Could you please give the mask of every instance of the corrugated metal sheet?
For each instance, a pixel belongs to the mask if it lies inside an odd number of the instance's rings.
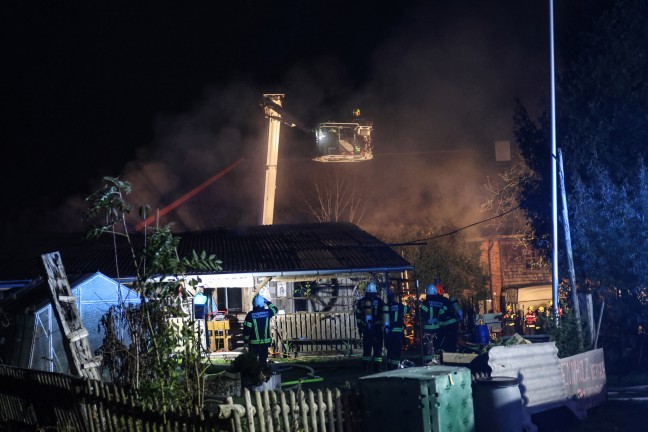
[[[554,342],[507,346],[497,346],[488,351],[488,365],[492,368],[491,376],[500,376],[517,377],[524,404],[531,414],[566,404],[567,398],[563,375],[557,354],[557,349]]]
[[[378,272],[411,269],[411,265],[387,245],[356,226],[348,223],[323,223],[317,224],[272,225],[214,229],[214,230],[175,233],[181,238],[178,252],[182,256],[189,255],[192,250],[203,251],[213,254],[223,262],[223,273],[240,273],[328,271],[344,271],[358,269]],[[0,280],[33,279],[42,273],[41,254],[60,251],[67,274],[93,273],[99,271],[110,277],[117,277],[112,237],[106,234],[97,240],[87,240],[80,234],[65,234],[12,245],[4,244],[0,253]],[[129,247],[123,237],[117,237],[120,278],[135,276]],[[143,244],[143,234],[133,234],[132,239],[137,250]]]

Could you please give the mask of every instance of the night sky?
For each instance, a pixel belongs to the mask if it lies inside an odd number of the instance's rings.
[[[2,236],[49,230],[80,230],[83,201],[104,175],[121,176],[134,182],[133,202],[161,208],[243,156],[246,162],[169,217],[182,229],[256,223],[262,185],[264,118],[259,104],[262,93],[286,93],[285,105],[309,126],[320,120],[345,120],[356,105],[375,123],[375,159],[354,168],[372,197],[366,227],[431,218],[432,213],[457,225],[479,219],[479,201],[483,198],[485,178],[503,167],[494,161],[494,141],[513,140],[512,119],[515,97],[535,110],[549,94],[548,2],[542,1],[504,1],[402,2],[257,2],[189,4],[182,2],[123,3],[119,2],[37,3],[18,2],[2,6],[3,57],[3,189]],[[299,201],[309,193],[308,178],[330,175],[334,168],[309,161],[312,137],[300,130],[283,128],[275,220],[279,223],[307,221]]]

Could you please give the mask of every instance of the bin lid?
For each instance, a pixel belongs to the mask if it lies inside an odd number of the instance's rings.
[[[485,386],[495,386],[499,387],[518,386],[518,378],[514,377],[496,376],[498,377],[487,377],[477,378],[476,381],[477,384]]]

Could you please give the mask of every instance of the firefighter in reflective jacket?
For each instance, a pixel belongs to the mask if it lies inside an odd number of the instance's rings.
[[[547,321],[547,316],[546,311],[544,306],[540,306],[537,311],[536,314],[536,333],[540,334],[544,332],[546,323]]]
[[[257,356],[258,360],[262,367],[267,367],[268,349],[272,341],[270,334],[270,318],[276,315],[277,309],[274,304],[262,296],[257,294],[253,300],[253,307],[252,311],[248,312],[244,321],[243,326],[244,341],[249,350]],[[264,305],[268,306],[267,310]]]
[[[356,304],[355,316],[358,329],[362,338],[363,345],[362,364],[362,368],[365,373],[369,372],[370,366],[373,366],[373,371],[376,372],[380,371],[382,363],[383,332],[382,317],[384,302],[377,294],[377,288],[375,282],[370,282],[366,288],[365,295]]]
[[[503,334],[509,336],[515,334],[515,327],[516,315],[513,309],[512,305],[507,305],[505,314],[502,316],[503,326]]]
[[[440,346],[444,352],[457,352],[457,341],[459,333],[459,327],[463,313],[457,299],[453,296],[446,294],[442,296],[445,308],[444,312],[440,316],[440,324],[442,331],[442,338]]]
[[[394,291],[387,290],[388,303],[383,308],[383,322],[385,330],[385,347],[387,351],[387,359],[385,367],[388,370],[398,369],[400,365],[403,341],[404,315],[408,312],[408,307],[399,302]]]
[[[537,317],[535,312],[531,306],[529,306],[525,315],[525,334],[530,335],[534,335],[536,330],[536,327]]]
[[[426,297],[421,304],[419,310],[420,319],[423,326],[422,344],[423,348],[423,360],[424,364],[430,363],[433,359],[434,355],[434,338],[440,338],[441,328],[439,318],[446,311],[447,307],[445,303],[445,299],[440,295],[438,295],[437,289],[435,284],[429,284],[426,289]]]

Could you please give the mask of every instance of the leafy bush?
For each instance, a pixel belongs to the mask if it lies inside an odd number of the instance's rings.
[[[579,337],[576,316],[570,309],[563,313],[559,323],[552,317],[546,320],[546,331],[549,336],[551,341],[555,342],[558,349],[558,357],[563,358],[575,355],[587,351]],[[587,328],[581,323],[583,339],[588,341],[587,332]]]

